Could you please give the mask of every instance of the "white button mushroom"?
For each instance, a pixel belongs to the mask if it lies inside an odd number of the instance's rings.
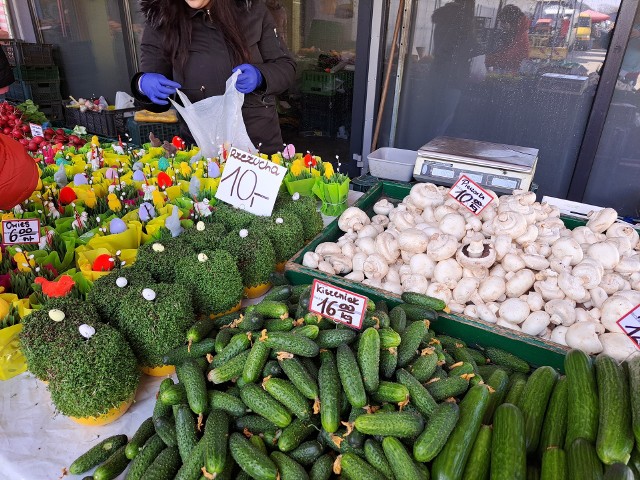
[[[142,291],[142,297],[147,300],[149,301],[153,301],[156,297],[156,292],[152,289],[148,288],[144,288]]]

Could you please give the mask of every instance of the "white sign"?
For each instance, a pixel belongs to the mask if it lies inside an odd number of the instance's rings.
[[[44,135],[43,129],[41,125],[38,125],[33,123],[29,123],[29,126],[31,131],[32,137],[40,136],[43,137]]]
[[[336,322],[341,323],[358,330],[361,329],[367,305],[367,297],[334,286],[316,279],[313,283],[309,307],[309,311],[331,319]]]
[[[617,323],[628,337],[634,342],[637,348],[640,348],[640,304],[639,304],[621,318]]]
[[[477,216],[482,212],[482,211],[494,198],[491,194],[476,183],[466,175],[461,175],[457,182],[452,186],[448,194]]]
[[[260,216],[270,216],[282,181],[287,171],[286,168],[264,159],[245,152],[232,147],[229,152],[222,177],[216,194],[216,198],[239,208]]]
[[[2,220],[2,243],[5,245],[28,244],[37,244],[40,240],[40,219],[14,219],[10,220]]]

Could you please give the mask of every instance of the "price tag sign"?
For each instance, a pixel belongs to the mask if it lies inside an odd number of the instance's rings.
[[[37,244],[40,240],[40,219],[14,219],[10,220],[2,220],[2,243],[5,245],[30,244]]]
[[[452,186],[449,192],[450,196],[460,203],[466,208],[476,215],[479,215],[482,211],[494,198],[491,194],[465,175],[461,175],[457,182]]]
[[[639,304],[626,314],[619,320],[617,322],[623,331],[636,345],[636,347],[640,349],[640,304]]]
[[[239,208],[260,216],[270,216],[282,181],[287,171],[286,168],[264,159],[232,147],[229,152],[222,177],[216,194],[216,198]]]
[[[28,123],[31,131],[32,137],[39,136],[44,136],[44,134],[42,126],[37,124],[32,123]]]
[[[309,310],[314,313],[318,314],[331,319],[336,322],[344,324],[352,328],[359,330],[361,329],[367,305],[367,297],[334,286],[316,279],[313,283],[310,301]]]

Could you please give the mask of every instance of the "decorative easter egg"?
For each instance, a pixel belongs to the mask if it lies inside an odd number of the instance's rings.
[[[160,172],[157,179],[158,185],[161,188],[166,188],[171,187],[173,183],[169,175],[164,172]]]
[[[118,277],[116,280],[116,284],[119,288],[123,288],[127,286],[128,284],[128,280],[124,277]]]
[[[116,169],[112,168],[108,168],[105,173],[105,178],[111,180],[118,178],[118,174]]]
[[[163,156],[158,161],[158,169],[164,172],[165,171],[170,167],[170,163],[167,158]]]
[[[91,326],[86,324],[81,324],[78,328],[80,334],[86,339],[90,339],[95,333],[95,328]]]
[[[127,230],[127,227],[124,221],[119,218],[115,218],[110,221],[109,226],[109,230],[111,234],[116,234],[121,233]]]
[[[155,242],[152,246],[153,251],[160,253],[165,251],[165,246],[160,243]]]
[[[287,144],[282,153],[282,156],[286,159],[291,160],[295,155],[295,148],[293,144]]]
[[[143,298],[149,301],[153,301],[156,297],[156,292],[153,290],[149,288],[145,288],[144,290],[143,288],[142,294]]]
[[[142,162],[138,161],[132,165],[132,170],[136,171],[141,170],[142,170],[144,166]]]
[[[115,261],[111,255],[107,254],[102,254],[97,257],[94,261],[92,267],[92,271],[104,272],[113,270],[115,265]]]
[[[147,222],[152,219],[156,217],[156,212],[154,206],[148,202],[144,202],[140,204],[138,212],[139,219],[143,222]]]
[[[283,224],[284,222],[284,221],[281,217],[277,217],[279,218],[276,218],[275,223],[278,224]]]
[[[300,199],[300,195],[299,192],[295,192],[292,196],[292,200],[294,201],[298,201]]]
[[[206,227],[205,226],[204,222],[200,221],[196,223],[196,230],[199,231],[204,231]]]
[[[208,163],[207,174],[209,178],[217,178],[221,175],[220,170],[219,164],[213,161],[209,161]]]
[[[207,255],[203,253],[199,253],[197,257],[200,262],[206,262],[208,260],[208,256]]]
[[[178,136],[174,136],[172,140],[172,145],[181,150],[185,149],[186,145],[185,141],[180,137]]]
[[[62,205],[67,205],[77,200],[77,196],[74,190],[70,187],[65,187],[60,190],[59,196],[59,200]]]
[[[246,238],[247,237],[249,233],[247,229],[241,229],[239,232],[239,236],[242,238]]]
[[[141,170],[137,170],[133,172],[133,177],[132,177],[134,181],[138,181],[140,182],[145,181],[146,178],[143,171]]]
[[[64,312],[58,309],[53,309],[48,312],[49,318],[55,322],[60,322],[64,320],[65,316]]]

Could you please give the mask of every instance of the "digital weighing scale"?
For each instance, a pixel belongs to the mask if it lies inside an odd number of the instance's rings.
[[[499,194],[509,194],[515,189],[529,190],[534,176],[538,157],[538,149],[442,136],[434,139],[418,150],[418,155],[413,173],[415,180],[423,182],[430,182],[438,185],[449,186],[453,185],[463,173],[480,185],[494,191]]]

